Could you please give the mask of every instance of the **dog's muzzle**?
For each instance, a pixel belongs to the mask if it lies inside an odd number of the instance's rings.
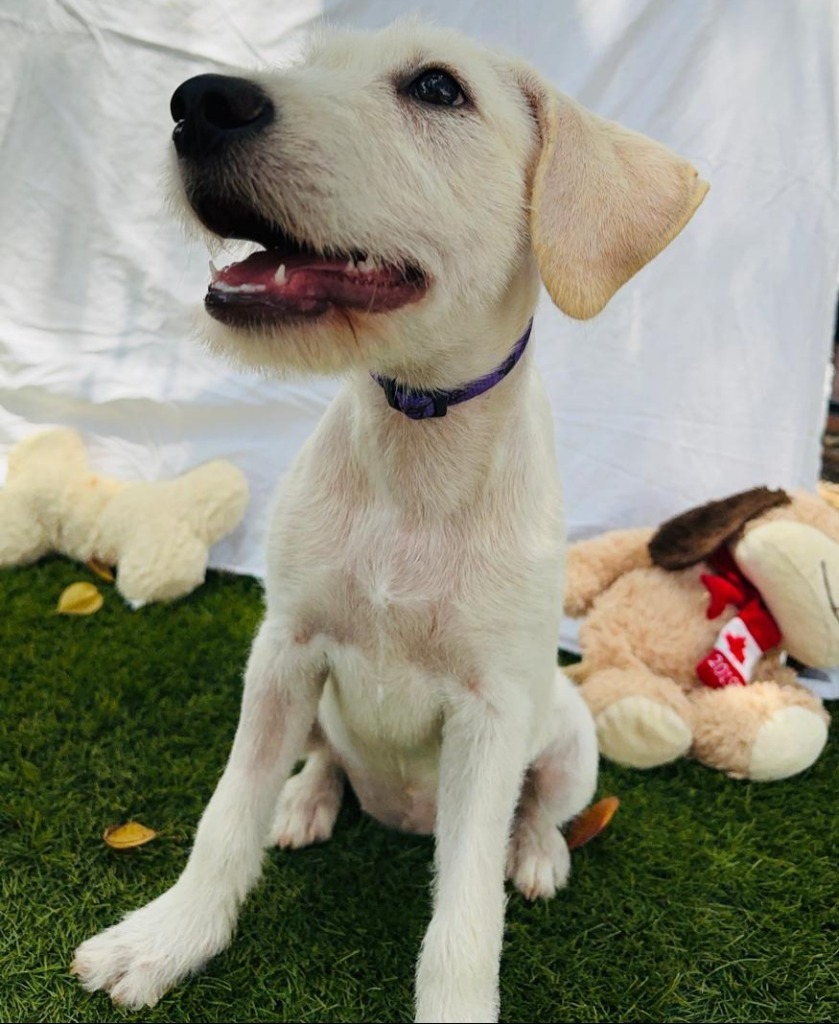
[[[199,161],[220,154],[232,144],[245,141],[271,124],[275,118],[275,108],[261,88],[254,83],[242,78],[212,74],[205,74],[188,79],[173,94],[170,106],[172,116],[176,123],[173,133],[173,141],[179,157]]]
[[[216,236],[258,242],[264,249],[219,270],[211,265],[212,277],[204,303],[208,314],[228,326],[263,329],[306,318],[315,318],[334,309],[367,314],[389,312],[424,297],[429,280],[420,268],[405,261],[384,261],[360,246],[346,249],[313,246],[304,238],[291,235],[253,188],[236,185],[236,168],[245,163],[250,142],[278,119],[275,106],[260,86],[246,79],[207,73],[185,81],[171,98],[171,112],[176,124],[173,137],[186,198],[199,221]]]

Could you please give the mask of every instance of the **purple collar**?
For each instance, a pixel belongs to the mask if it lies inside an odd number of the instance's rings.
[[[531,335],[532,323],[531,319],[524,333],[516,343],[508,357],[493,371],[459,388],[444,391],[412,389],[399,384],[394,379],[372,374],[374,380],[383,388],[389,405],[394,409],[401,412],[411,419],[418,420],[445,416],[449,406],[461,403],[485,393],[508,375],[521,358]]]

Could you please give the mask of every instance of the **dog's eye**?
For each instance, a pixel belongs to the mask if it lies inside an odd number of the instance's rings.
[[[450,73],[434,68],[423,71],[411,82],[407,89],[408,94],[421,102],[435,105],[455,107],[463,105],[466,101],[464,93],[460,85]]]

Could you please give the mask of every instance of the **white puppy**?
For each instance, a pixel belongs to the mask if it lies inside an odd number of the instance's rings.
[[[367,811],[389,826],[436,835],[434,910],[416,968],[417,1021],[496,1021],[506,874],[527,898],[549,897],[569,876],[569,854],[559,827],[583,808],[595,792],[597,752],[592,718],[555,663],[563,581],[563,525],[550,410],[525,336],[542,279],[559,308],[574,317],[589,318],[685,225],[707,190],[692,168],[663,147],[585,112],[520,63],[492,54],[449,32],[399,24],[377,35],[341,34],[318,38],[298,66],[241,79],[204,75],[183,84],[173,98],[178,172],[189,207],[214,236],[252,239],[267,249],[214,274],[206,301],[211,345],[261,369],[345,373],[344,386],[298,458],[278,500],[268,541],[267,609],[247,666],[240,722],[228,764],[199,826],[188,867],[170,891],[79,947],[73,967],[88,990],[102,989],[128,1008],[147,1006],[229,944],[241,903],[259,877],[267,837],[291,848],[329,838],[347,777]],[[309,756],[302,773],[285,781],[306,748]]]

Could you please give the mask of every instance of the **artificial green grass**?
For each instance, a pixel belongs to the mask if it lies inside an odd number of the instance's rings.
[[[215,574],[190,598],[171,606],[128,611],[112,588],[68,561],[50,560],[32,568],[0,572],[0,1021],[387,1022],[410,1020],[413,964],[429,911],[431,840],[391,833],[365,817],[349,798],[329,844],[299,852],[268,854],[264,880],[248,901],[232,948],[139,1017],[114,1008],[104,995],[86,995],[66,970],[77,943],[173,884],[186,859],[196,823],[222,768],[236,723],[241,673],[260,612],[260,587],[252,580]],[[619,795],[622,806],[606,833],[573,855],[572,885],[550,902],[533,905],[511,893],[502,973],[502,1018],[522,1022],[813,1022],[839,1019],[839,832],[836,791],[839,744],[834,737],[819,762],[800,779],[764,785],[745,785],[688,762],[644,773],[603,766],[599,793]],[[60,590],[80,578],[97,582],[106,594],[104,608],[87,619],[52,614]],[[104,827],[133,818],[161,831],[156,841],[136,850],[115,852],[101,842]]]

